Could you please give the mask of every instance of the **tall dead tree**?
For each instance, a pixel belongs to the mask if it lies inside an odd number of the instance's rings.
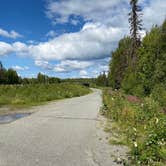
[[[138,4],[138,0],[131,0],[130,2],[131,8],[131,12],[129,14],[130,31],[132,41],[131,52],[130,59],[132,64],[135,64],[137,60],[137,57],[136,52],[141,43],[140,31],[142,30],[142,18],[141,20],[142,15],[141,11],[142,11],[141,7]]]
[[[0,63],[0,72],[3,68],[3,66],[1,60]]]

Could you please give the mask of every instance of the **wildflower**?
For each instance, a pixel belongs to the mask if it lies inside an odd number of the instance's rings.
[[[114,100],[113,96],[112,98],[111,98],[113,102]]]
[[[137,131],[137,129],[133,127],[133,129],[136,133]]]
[[[157,145],[161,145],[161,146],[165,144],[161,141],[156,142],[159,144]]]
[[[138,147],[137,142],[134,142],[134,147],[138,148],[136,147]]]
[[[158,124],[159,120],[158,118],[155,118],[155,123]]]

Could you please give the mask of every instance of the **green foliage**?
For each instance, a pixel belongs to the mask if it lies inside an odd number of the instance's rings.
[[[63,79],[60,81],[69,83],[73,84],[71,83],[78,84],[82,84],[80,85],[89,84],[91,88],[92,87],[96,87],[96,79],[94,78],[66,78],[68,79]]]
[[[102,73],[97,77],[96,81],[96,85],[99,86],[108,86],[108,80],[106,74],[104,73],[106,72]]]
[[[48,77],[48,76],[43,74],[39,72],[37,76],[37,78],[36,82],[40,84],[42,83],[46,84],[50,83],[48,84],[59,83],[62,81],[58,78],[54,77]]]
[[[7,84],[18,84],[19,83],[19,79],[18,75],[16,71],[12,69],[8,69],[7,73],[6,71],[7,79]]]
[[[166,86],[165,88],[164,84],[159,84],[155,85],[152,91],[152,94],[151,95],[153,99],[159,102],[162,107],[166,107]]]
[[[140,80],[142,85],[144,86],[145,92],[147,95],[150,94],[155,84],[164,83],[165,85],[166,81],[165,79],[166,75],[166,57],[164,53],[162,53],[162,51],[161,44],[162,46],[161,38],[163,34],[162,32],[161,34],[161,27],[154,27],[151,31],[151,32],[147,34],[142,43],[142,46],[139,51],[139,55],[138,70]]]
[[[58,78],[54,77],[50,77],[46,75],[39,73],[38,72],[37,78],[23,78],[19,77],[16,71],[12,69],[10,69],[6,70],[3,66],[1,62],[0,63],[0,84],[35,84],[39,83],[40,84],[50,84],[59,83],[62,81]]]
[[[37,79],[38,83],[47,83],[48,81],[48,76],[45,75],[40,73],[40,71],[37,76]]]
[[[136,101],[129,100],[126,95],[119,91],[113,91],[110,89],[106,89],[103,94],[103,100],[104,104],[108,111],[104,111],[104,115],[110,119],[114,120],[120,128],[121,133],[125,136],[125,142],[131,149],[130,153],[131,157],[130,164],[128,165],[150,165],[154,166],[159,165],[164,165],[166,162],[166,116],[161,110],[159,103],[151,98],[147,98]]]
[[[144,96],[145,92],[144,93],[144,88],[142,84],[140,84],[140,80],[137,73],[133,72],[132,72],[129,70],[126,74],[121,84],[121,87],[127,95],[128,94],[139,96],[142,97],[140,96]]]
[[[140,96],[149,96],[152,92],[154,95],[154,87],[157,85],[161,84],[166,87],[166,19],[161,27],[156,27],[158,26],[153,27],[151,31],[147,33],[143,40],[141,45],[137,50],[137,54],[138,60],[135,66],[131,66],[130,61],[129,54],[131,51],[130,46],[131,48],[131,39],[129,38],[125,38],[121,40],[119,46],[113,54],[112,53],[112,58],[110,63],[109,82],[112,88],[116,89],[121,88],[127,93],[130,94]],[[164,99],[156,100],[160,102],[160,101],[165,99],[163,94],[160,98],[164,97],[162,98]],[[161,103],[162,106],[165,103]]]
[[[39,103],[53,100],[67,98],[84,95],[90,92],[90,90],[89,89],[79,85],[66,83],[61,83],[63,84],[43,84],[23,85],[1,85],[0,88],[0,105],[32,105],[39,104]]]
[[[12,69],[10,69],[6,70],[3,66],[1,62],[0,63],[0,84],[17,84],[21,81],[20,80],[16,71]]]
[[[139,155],[140,155],[138,159],[143,163],[147,164],[148,165],[152,165],[154,161],[157,162],[162,162],[164,163],[166,159],[166,123],[166,118],[162,116],[160,116],[160,117],[150,121],[152,122],[150,123],[154,123],[149,126],[149,129],[146,129],[147,135],[147,136],[142,145],[139,149]]]
[[[7,76],[7,71],[3,68],[1,68],[0,71],[0,84],[4,84],[7,83],[7,79],[8,81]]]
[[[131,39],[128,37],[126,37],[120,41],[119,44],[118,48],[112,54],[112,56],[110,64],[108,80],[109,81],[109,85],[115,89],[119,89],[121,87],[121,83],[124,78],[126,70],[128,66],[128,58],[130,53]]]

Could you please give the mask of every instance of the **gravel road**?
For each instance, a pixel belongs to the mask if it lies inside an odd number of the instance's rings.
[[[50,103],[46,105],[40,106],[32,109],[38,109],[38,112],[34,113],[27,117],[20,119],[8,124],[4,124],[0,125],[0,166],[103,166],[112,166],[116,165],[110,158],[109,145],[103,143],[100,137],[104,137],[102,135],[98,135],[99,131],[98,127],[99,121],[98,113],[101,105],[101,90],[94,90],[94,92],[88,95],[81,97],[69,99],[64,100]]]

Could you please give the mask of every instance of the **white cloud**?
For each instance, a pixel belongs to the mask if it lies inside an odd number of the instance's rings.
[[[96,68],[96,70],[93,70],[92,73],[93,76],[91,77],[95,78],[99,76],[100,74],[100,70],[99,72]]]
[[[81,70],[80,73],[81,76],[87,75],[88,74],[87,71],[83,70]]]
[[[0,55],[4,55],[13,52],[20,55],[27,55],[31,56],[35,59],[39,59],[48,61],[49,60],[80,60],[99,59],[106,58],[104,57],[110,56],[110,52],[116,47],[117,42],[121,37],[124,34],[123,29],[115,28],[100,24],[101,23],[86,23],[83,27],[81,31],[73,33],[67,33],[62,35],[58,37],[54,37],[54,38],[46,42],[44,42],[37,44],[32,44],[28,45],[20,42],[16,42],[12,44],[8,44],[3,42],[0,43],[4,47],[0,48]]]
[[[4,42],[0,42],[0,55],[6,55],[12,52],[13,50],[12,44],[11,46],[10,44]]]
[[[15,52],[22,55],[27,54],[27,53],[29,50],[28,46],[25,44],[21,42],[16,42],[12,44],[13,50]]]
[[[92,77],[96,77],[99,73],[104,71],[108,71],[108,62],[110,58],[105,58],[107,59],[97,60],[88,61],[70,60],[65,60],[61,61],[56,64],[51,64],[47,61],[43,60],[35,60],[35,65],[46,70],[50,70],[55,72],[58,73],[68,73],[74,71],[79,71],[79,75],[82,76],[87,77],[91,76]],[[93,73],[93,71],[95,68],[97,73]],[[89,71],[87,74],[87,70]]]
[[[117,42],[125,33],[124,29],[115,28],[103,25],[99,23],[88,23],[83,26],[83,27],[81,31],[73,33],[67,33],[60,36],[52,39],[47,42],[40,43],[37,45],[31,45],[29,51],[30,54],[38,59],[53,60],[81,60],[96,59],[100,59],[109,56],[112,49],[113,50],[116,46]]]
[[[81,70],[89,67],[93,65],[93,62],[84,61],[80,61],[72,60],[74,61],[70,60],[65,60],[67,61],[63,61],[59,64],[58,64],[54,67],[54,71],[56,72],[60,72],[64,73],[65,72],[69,72],[75,70]]]
[[[12,53],[16,53],[18,55],[27,55],[29,53],[30,47],[27,45],[21,42],[15,42],[11,44],[5,42],[1,42],[0,40],[0,56],[7,55]]]
[[[88,21],[99,22],[106,25],[110,25],[114,27],[123,27],[128,28],[128,19],[127,19],[129,11],[129,0],[87,0],[81,1],[83,0],[76,0],[60,1],[50,0],[52,1],[48,1],[47,10],[47,16],[51,19],[53,23],[66,23],[68,22],[72,24],[73,20],[77,23],[81,16],[85,20],[83,21]],[[154,24],[161,24],[166,16],[166,1],[164,0],[140,0],[139,3],[143,8],[143,17],[145,25],[145,29],[146,28],[149,30]],[[71,19],[71,17],[75,16],[75,17]]]
[[[51,30],[45,35],[48,37],[55,37],[57,34],[55,31]]]
[[[22,37],[22,35],[17,32],[13,30],[9,32],[5,30],[0,28],[0,36],[3,36],[4,37],[16,39],[17,38]]]
[[[29,40],[25,43],[30,44],[36,44],[39,43],[33,40]]]
[[[88,72],[85,70],[81,70],[79,73],[80,77],[83,78],[89,78]]]
[[[20,71],[29,70],[29,67],[27,66],[22,67],[17,65],[16,66],[12,66],[12,70],[13,69],[17,71]]]
[[[146,29],[147,27],[148,31],[152,26],[158,24],[156,25],[161,25],[163,22],[165,18],[166,20],[166,0],[150,0],[148,4],[146,4],[145,8],[143,10],[143,21]]]
[[[59,73],[65,73],[73,71],[77,71],[85,69],[91,67],[96,63],[93,62],[83,61],[71,60],[67,60],[61,61],[57,64],[53,64],[55,65],[49,63],[48,61],[40,60],[35,60],[35,65],[44,69],[53,71]]]
[[[81,16],[86,21],[102,22],[107,24],[109,23],[114,24],[115,22],[117,23],[122,20],[122,18],[125,18],[128,11],[127,10],[126,5],[128,4],[128,0],[102,0],[104,1],[98,0],[83,0],[85,1],[80,0],[76,0],[60,1],[55,1],[51,0],[53,1],[47,1],[49,2],[47,8],[47,16],[55,23],[65,23],[71,21],[70,15],[75,16],[73,20],[78,21],[77,16]],[[119,23],[122,24],[122,23],[123,22]],[[123,20],[124,23],[124,19]]]
[[[40,60],[35,60],[35,65],[44,69],[48,70],[52,70],[53,68],[53,67],[48,61]]]
[[[80,23],[79,20],[73,19],[70,20],[70,21],[72,25],[76,25],[75,26],[79,24]]]
[[[100,65],[99,68],[99,70],[103,72],[103,71],[107,72],[109,70],[109,66],[107,65]]]

